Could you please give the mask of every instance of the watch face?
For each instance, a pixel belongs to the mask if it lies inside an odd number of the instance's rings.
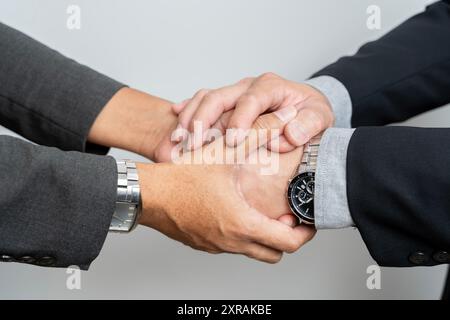
[[[290,208],[293,213],[304,222],[309,223],[314,223],[314,194],[315,176],[314,172],[304,172],[294,177],[290,183],[288,189],[287,195]]]

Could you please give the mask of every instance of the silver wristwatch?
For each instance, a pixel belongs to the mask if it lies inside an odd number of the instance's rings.
[[[312,172],[316,172],[318,154],[322,135],[318,135],[311,139],[307,144],[304,149],[304,151],[302,157],[301,162],[298,168],[298,174],[309,171]]]
[[[123,160],[121,161],[117,161],[117,171],[118,175],[117,194],[116,206],[109,229],[109,231],[113,232],[126,233],[132,231],[137,226],[141,210],[141,202],[139,180],[135,162],[128,160]]]
[[[314,196],[315,178],[321,135],[319,135],[310,140],[305,147],[300,164],[294,177],[290,180],[287,193],[288,202],[292,213],[298,217],[301,222],[308,224],[314,224]]]

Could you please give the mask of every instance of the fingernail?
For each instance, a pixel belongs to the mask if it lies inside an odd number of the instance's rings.
[[[233,147],[239,144],[246,138],[247,134],[246,130],[245,130],[238,128],[234,128],[230,129],[227,129],[226,134],[226,144],[231,147]]]
[[[309,137],[306,131],[298,120],[292,120],[288,125],[287,129],[292,138],[297,146],[301,146],[309,140]]]
[[[285,107],[274,112],[274,113],[282,122],[286,123],[292,120],[296,117],[297,113],[297,108],[294,106],[287,106],[289,107]]]

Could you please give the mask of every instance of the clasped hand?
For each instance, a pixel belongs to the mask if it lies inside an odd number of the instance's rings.
[[[285,194],[289,179],[293,176],[301,158],[303,145],[314,136],[333,124],[334,119],[329,103],[323,94],[310,86],[286,80],[273,74],[265,74],[256,78],[246,78],[233,85],[213,90],[201,90],[191,98],[173,106],[168,102],[131,89],[122,89],[100,114],[90,133],[90,141],[131,150],[158,162],[157,164],[138,164],[143,210],[140,223],[157,230],[172,238],[196,249],[212,253],[239,253],[258,260],[274,263],[280,260],[284,252],[291,253],[297,250],[314,236],[316,230],[311,226],[297,225],[297,219],[290,214]],[[263,164],[258,157],[269,149],[276,162],[275,170],[269,174],[262,174]],[[111,123],[115,123],[116,131],[105,134]],[[254,129],[265,134],[248,135],[248,129]],[[245,162],[236,161],[243,153]],[[129,122],[135,124],[131,130],[128,126]],[[200,128],[201,134],[196,134],[195,128]],[[226,158],[233,161],[220,161]]]

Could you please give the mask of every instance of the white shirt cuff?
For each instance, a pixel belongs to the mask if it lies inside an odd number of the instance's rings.
[[[345,86],[338,80],[330,76],[318,76],[320,77],[313,78],[306,81],[304,83],[313,87],[321,92],[326,96],[329,101],[335,117],[335,127],[342,128],[351,128],[352,104],[351,98],[349,93]]]
[[[319,149],[315,179],[314,213],[315,217],[315,225],[317,229],[333,229],[350,227],[354,226],[348,205],[347,192],[346,171],[347,149],[354,129],[331,128],[326,130],[321,140]]]

